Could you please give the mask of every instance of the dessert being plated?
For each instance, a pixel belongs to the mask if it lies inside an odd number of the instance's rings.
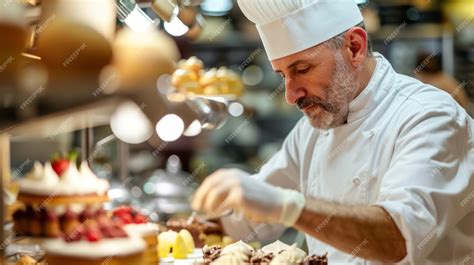
[[[231,238],[224,235],[223,227],[219,223],[211,221],[205,220],[196,216],[193,216],[187,219],[174,219],[170,220],[166,223],[166,227],[171,230],[178,232],[184,229],[189,231],[193,237],[194,243],[196,247],[201,248],[205,245],[217,245],[224,246],[234,241]]]
[[[46,162],[43,166],[40,162],[35,162],[31,171],[23,178],[18,181],[19,189],[19,194],[17,200],[22,203],[24,207],[18,210],[13,214],[14,228],[17,233],[21,235],[40,237],[59,237],[65,234],[79,223],[87,219],[98,216],[102,211],[102,204],[108,200],[107,191],[109,187],[109,183],[105,180],[99,178],[94,174],[85,161],[83,161],[78,169],[76,163],[63,157],[59,157],[50,162]]]
[[[200,265],[213,265],[236,264],[269,265],[328,265],[327,255],[320,256],[316,255],[308,256],[304,251],[296,247],[296,243],[290,246],[279,241],[278,241],[266,246],[260,250],[255,250],[249,245],[241,241],[239,241],[224,248],[216,246],[212,247],[205,246],[203,249],[204,260]]]

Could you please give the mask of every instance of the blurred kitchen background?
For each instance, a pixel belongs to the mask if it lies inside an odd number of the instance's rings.
[[[109,194],[116,204],[130,202],[149,211],[155,220],[165,220],[171,216],[190,214],[189,199],[197,185],[208,175],[221,167],[236,167],[254,173],[278,150],[287,134],[302,115],[295,107],[287,105],[284,98],[285,88],[280,77],[272,71],[255,28],[242,14],[234,0],[183,1],[181,10],[160,13],[151,1],[118,0],[115,32],[124,27],[134,28],[145,22],[138,21],[126,22],[130,12],[139,12],[146,23],[150,23],[169,39],[173,40],[179,51],[178,57],[185,58],[195,56],[202,60],[206,69],[225,66],[240,74],[246,92],[237,100],[226,100],[228,116],[222,127],[211,130],[203,130],[195,136],[181,136],[176,140],[130,144],[120,140],[109,125],[63,133],[61,127],[68,119],[57,125],[57,131],[48,137],[39,137],[12,138],[10,150],[12,178],[21,177],[32,165],[34,160],[47,161],[54,152],[66,152],[72,149],[84,149],[84,142],[88,143],[87,158],[98,175],[112,180],[112,188]],[[448,91],[472,116],[474,112],[472,101],[474,97],[474,0],[406,0],[380,0],[376,1],[359,1],[374,50],[386,56],[398,72],[418,78]],[[4,131],[19,123],[24,123],[67,108],[90,102],[71,99],[69,93],[83,89],[74,78],[82,81],[80,74],[73,77],[66,76],[61,89],[55,89],[54,95],[34,89],[20,95],[13,88],[19,83],[5,81],[0,83],[0,128]],[[26,8],[24,21],[18,21],[38,35],[49,26],[44,14],[38,19],[39,10],[47,1],[23,1]],[[41,52],[41,45],[30,39],[31,43],[26,49],[28,60],[40,60],[35,56],[47,58],[47,51],[52,53],[55,46],[51,45]],[[23,71],[20,83],[41,82],[45,78],[37,68],[32,67]],[[7,30],[1,19],[6,13],[0,11],[0,48],[14,34]],[[164,67],[147,63],[146,57],[134,67],[137,72],[148,71],[150,67]],[[8,56],[0,65],[1,72],[9,66]],[[91,48],[79,46],[77,56]],[[146,110],[153,107],[152,102],[140,107]],[[62,38],[56,38],[55,42],[67,41],[67,34]],[[57,73],[47,61],[49,73]],[[13,1],[0,1],[4,8]],[[147,56],[153,57],[154,49],[146,51]],[[61,19],[50,16],[51,24]],[[174,17],[166,23],[166,15]],[[69,29],[79,34],[81,29]],[[123,54],[136,48],[132,46]],[[109,60],[99,57],[95,60]]]

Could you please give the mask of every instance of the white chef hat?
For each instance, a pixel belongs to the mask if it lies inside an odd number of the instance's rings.
[[[363,21],[362,15],[357,5],[354,0],[238,0],[238,3],[245,16],[254,23],[255,23],[267,53],[269,60],[278,59],[299,52],[317,45],[338,35],[353,27]]]

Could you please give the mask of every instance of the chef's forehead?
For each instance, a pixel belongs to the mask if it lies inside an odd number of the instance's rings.
[[[324,43],[322,43],[307,49],[303,51],[270,61],[273,69],[276,73],[292,67],[296,66],[300,64],[306,64],[308,63],[317,64],[322,62],[328,58],[328,55],[333,55],[334,51]]]

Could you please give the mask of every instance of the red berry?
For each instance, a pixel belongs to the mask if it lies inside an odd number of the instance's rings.
[[[54,171],[60,176],[66,171],[69,166],[69,161],[63,158],[59,158],[59,159],[52,161],[51,164]]]
[[[118,237],[126,237],[128,236],[126,232],[121,228],[117,226],[113,228],[113,237],[117,238]]]
[[[130,214],[129,213],[131,212],[132,208],[128,206],[121,206],[114,210],[114,215]]]
[[[76,229],[65,237],[65,241],[68,242],[80,241],[84,233],[84,230],[79,228],[77,229]]]
[[[129,224],[133,223],[133,220],[131,215],[129,214],[127,215],[125,215],[121,216],[122,221],[126,224]]]
[[[88,241],[91,242],[96,242],[101,240],[102,239],[102,235],[99,230],[95,230],[95,229],[93,230],[88,230],[85,235]]]
[[[113,220],[116,225],[121,227],[125,225],[124,221],[121,219],[117,217],[116,217],[114,218],[113,219]]]
[[[142,224],[147,222],[147,218],[143,215],[139,214],[137,214],[134,219],[134,223],[138,224]]]
[[[58,219],[58,218],[57,214],[53,211],[47,211],[47,220],[51,222],[59,220]]]
[[[109,238],[115,237],[114,236],[114,231],[113,227],[109,226],[104,226],[103,228],[102,226],[100,230],[104,237]]]

